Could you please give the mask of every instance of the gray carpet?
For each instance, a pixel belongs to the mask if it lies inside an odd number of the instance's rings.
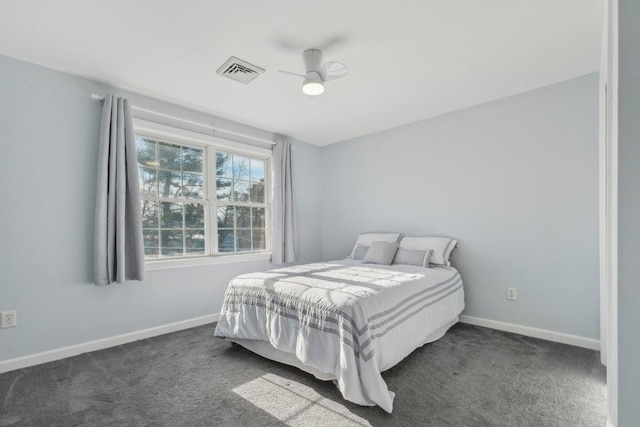
[[[598,352],[458,323],[440,340],[416,350],[397,366],[383,374],[390,389],[396,392],[394,412],[389,415],[377,407],[363,407],[344,401],[332,382],[322,382],[296,369],[269,361],[213,336],[214,326],[208,325],[7,373],[0,375],[0,426],[11,426],[370,426],[604,426],[606,419],[605,390],[605,369],[600,365]]]

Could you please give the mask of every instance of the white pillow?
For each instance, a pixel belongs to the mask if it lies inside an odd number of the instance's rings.
[[[392,242],[398,242],[400,237],[400,233],[364,233],[359,235],[350,255],[351,258],[353,258],[355,250],[358,245],[362,245],[369,246],[375,241]]]
[[[430,264],[438,265],[451,266],[449,260],[451,253],[457,244],[456,240],[450,238],[436,237],[402,237],[399,247],[403,249],[424,250],[433,250],[430,259]]]
[[[398,249],[398,242],[392,242],[376,241],[371,243],[367,252],[363,259],[363,263],[368,263],[386,265],[391,265],[391,264]]]

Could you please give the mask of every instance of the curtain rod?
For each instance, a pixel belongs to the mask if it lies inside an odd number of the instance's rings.
[[[260,138],[238,133],[231,131],[220,129],[210,125],[192,121],[169,115],[168,115],[154,111],[141,108],[135,106],[131,106],[132,110],[153,115],[158,117],[162,117],[168,119],[185,123],[212,130],[215,132],[219,132],[232,135],[243,138],[250,139],[269,144],[274,145],[277,144],[272,141]],[[91,94],[91,98],[95,100],[104,101],[104,97],[96,94]]]

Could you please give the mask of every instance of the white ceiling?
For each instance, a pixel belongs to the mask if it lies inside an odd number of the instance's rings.
[[[435,0],[413,1],[138,1],[130,0],[58,1],[28,1],[0,0],[0,50],[2,54],[110,84],[318,145],[326,145],[393,127],[599,71],[604,0]],[[328,83],[324,94],[313,98],[301,93],[301,79],[279,73],[278,69],[303,72],[302,51],[313,47],[323,49],[326,60],[341,61],[349,67],[349,76]],[[265,73],[247,86],[219,76],[215,72],[232,55],[266,69]]]

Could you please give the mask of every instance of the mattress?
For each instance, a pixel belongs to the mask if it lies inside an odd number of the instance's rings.
[[[344,399],[363,405],[378,405],[387,412],[392,412],[394,393],[388,389],[380,373],[392,367],[418,347],[441,337],[457,320],[464,307],[464,295],[461,276],[454,267],[425,268],[405,265],[381,266],[346,260],[302,265],[237,276],[229,284],[215,335],[227,338],[271,359],[296,366],[324,380],[334,379]]]

